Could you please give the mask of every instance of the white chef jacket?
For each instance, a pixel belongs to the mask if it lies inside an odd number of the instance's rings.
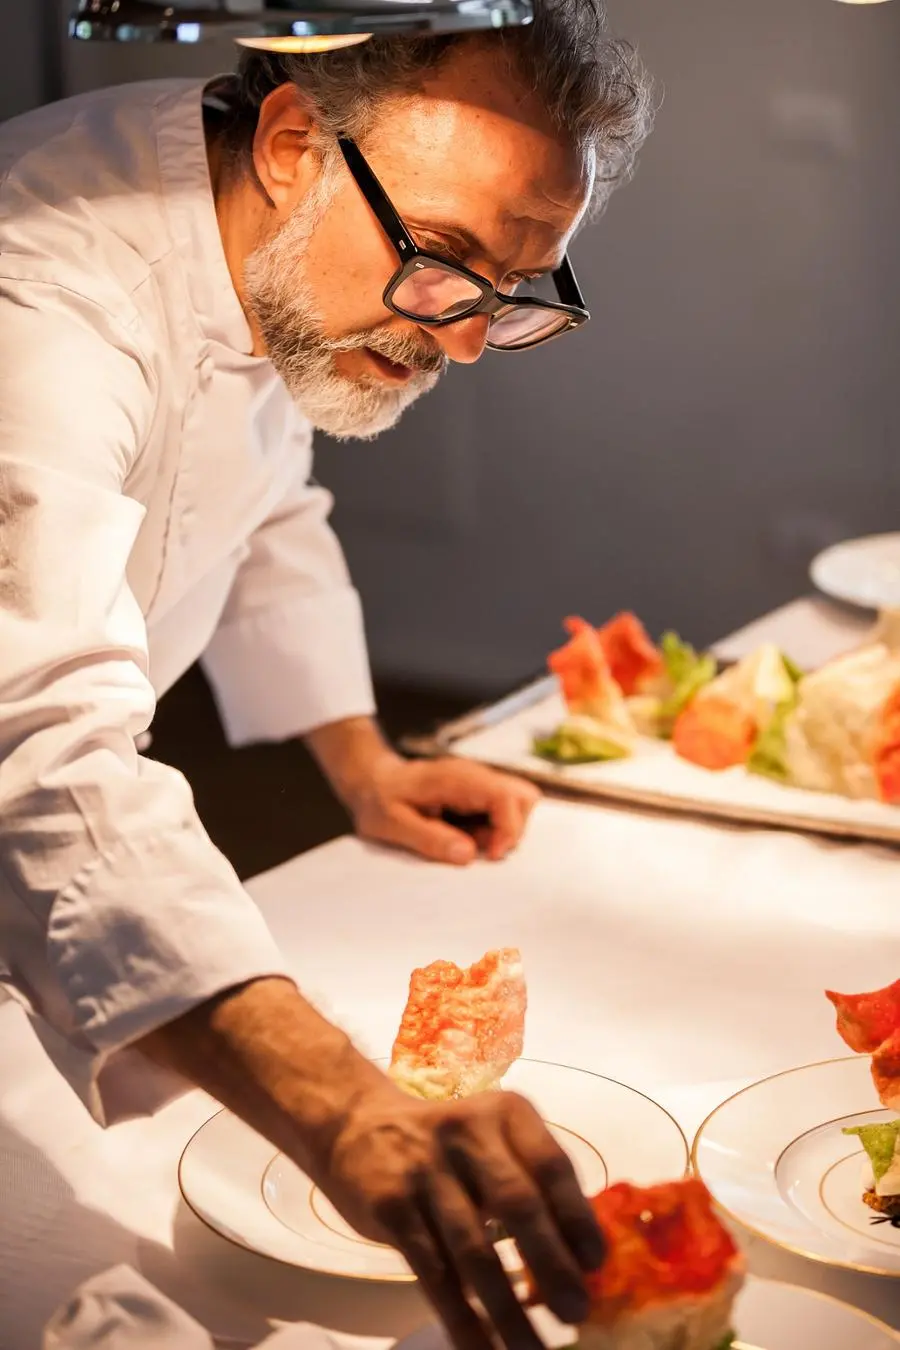
[[[156,700],[201,654],[232,743],[292,737],[324,723],[374,710],[358,599],[328,520],[330,496],[309,483],[312,432],[268,360],[251,356],[251,335],[226,265],[210,185],[202,120],[202,84],[178,80],[123,86],[51,105],[0,127],[0,979],[36,1016],[36,1029],[59,1067],[101,1122],[153,1108],[171,1089],[128,1044],[214,994],[245,980],[283,971],[283,961],[259,913],[197,818],[189,786],[177,771],[142,758],[134,742],[151,722]]]

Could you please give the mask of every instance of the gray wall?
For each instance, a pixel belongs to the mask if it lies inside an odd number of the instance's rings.
[[[899,526],[900,501],[900,2],[863,8],[816,0],[611,0],[616,27],[635,40],[664,90],[664,104],[635,181],[613,200],[607,216],[578,240],[573,256],[595,318],[589,328],[540,352],[513,357],[488,354],[477,368],[453,371],[442,387],[377,444],[319,446],[318,474],[339,496],[338,525],[367,605],[373,658],[382,672],[422,682],[500,689],[539,666],[565,612],[580,611],[597,620],[623,605],[639,609],[654,630],[673,624],[704,642],[804,590],[806,565],[816,549],[840,537]],[[64,78],[70,91],[120,79],[223,68],[229,52],[114,52],[68,46]]]

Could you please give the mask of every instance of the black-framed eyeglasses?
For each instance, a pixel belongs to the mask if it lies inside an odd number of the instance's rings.
[[[392,312],[423,325],[441,327],[482,313],[490,316],[486,345],[495,350],[518,351],[537,346],[585,323],[590,317],[567,255],[551,274],[559,300],[546,300],[530,294],[515,295],[498,291],[487,279],[469,269],[418,247],[354,140],[342,136],[337,140],[348,169],[398,255],[401,264],[384,289],[383,301]]]

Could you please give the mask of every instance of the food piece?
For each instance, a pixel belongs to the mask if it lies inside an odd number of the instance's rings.
[[[737,706],[722,699],[696,698],[677,718],[673,731],[673,747],[679,756],[699,766],[712,770],[722,770],[748,762],[756,737],[756,726],[753,720]]]
[[[573,717],[566,720],[550,735],[534,738],[533,751],[538,756],[558,764],[575,765],[626,758],[630,753],[632,737],[623,735],[616,727],[610,728],[592,718],[584,717]]]
[[[878,793],[882,801],[900,805],[900,686],[895,686],[882,707],[874,740],[872,759]]]
[[[768,724],[758,735],[746,764],[749,772],[772,779],[781,783],[788,783],[790,779],[790,772],[787,760],[787,750],[786,731],[788,720],[794,708],[794,703],[785,703],[778,707]]]
[[[867,1155],[869,1166],[865,1178],[866,1188],[862,1199],[873,1209],[888,1216],[900,1215],[900,1120],[850,1127],[843,1129],[845,1135],[859,1137]]]
[[[641,623],[633,613],[621,613],[597,630],[599,639],[612,676],[627,698],[651,689],[666,672],[662,654],[652,641]]]
[[[812,790],[835,793],[854,798],[898,800],[897,792],[897,692],[900,685],[900,650],[879,641],[827,665],[802,679],[799,685],[797,707],[785,726],[786,762],[791,783]]]
[[[837,1029],[845,1043],[856,1052],[872,1054],[871,1073],[880,1101],[891,1110],[900,1110],[900,979],[891,985],[870,993],[849,996],[826,990],[826,995],[837,1010]],[[872,1167],[865,1177],[863,1198],[866,1204],[880,1213],[893,1217],[900,1216],[900,1120],[845,1128],[843,1134],[859,1136]]]
[[[413,1095],[436,1100],[464,1097],[496,1088],[511,1065],[522,1054],[526,1005],[526,990],[520,951],[510,948],[489,952],[469,969],[463,969],[451,962],[437,961],[412,973],[406,1007],[393,1049],[389,1074],[398,1084]]]
[[[635,694],[626,699],[627,711],[637,734],[657,739],[669,737],[671,731],[671,718],[664,718],[663,711],[665,700],[658,695],[644,694]]]
[[[769,648],[767,657],[758,664],[752,695],[756,702],[754,716],[757,723],[757,738],[747,764],[748,771],[784,784],[790,783],[790,770],[787,753],[787,729],[789,721],[797,705],[799,685],[804,675],[793,662],[776,648]]]
[[[572,617],[565,620],[565,626],[571,637],[567,644],[550,655],[548,663],[551,670],[559,679],[566,704],[570,714],[588,716],[607,727],[633,735],[634,731],[621,689],[613,677],[597,630],[580,618]]]
[[[594,1197],[591,1203],[607,1244],[607,1254],[601,1269],[587,1279],[592,1308],[587,1322],[579,1329],[580,1350],[715,1350],[730,1344],[733,1303],[744,1279],[744,1261],[731,1237],[714,1212],[710,1193],[699,1179],[692,1178],[643,1188],[619,1182]]]
[[[872,1076],[879,1098],[883,1105],[892,1110],[900,1111],[900,1026],[874,1052],[872,1058]]]
[[[900,1028],[900,978],[892,984],[875,992],[853,995],[840,994],[833,991],[826,991],[826,996],[837,1010],[837,1030],[844,1041],[854,1052],[871,1054]]]
[[[551,653],[548,659],[549,668],[557,676],[568,708],[573,712],[590,711],[592,706],[604,701],[612,676],[606,656],[596,630],[584,620],[576,616],[564,620],[564,627],[571,637],[565,645]]]
[[[663,659],[670,687],[661,704],[659,712],[660,728],[663,735],[670,734],[675,719],[692,701],[702,689],[715,679],[718,670],[715,658],[708,654],[698,654],[693,647],[682,641],[674,632],[666,632],[661,641]]]
[[[780,706],[795,704],[797,696],[797,683],[790,673],[780,650],[772,644],[764,644],[716,677],[697,696],[701,699],[721,699],[735,705],[754,722],[760,732],[767,727]]]

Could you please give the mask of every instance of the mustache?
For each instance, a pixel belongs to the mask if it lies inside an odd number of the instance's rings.
[[[329,351],[346,351],[365,347],[394,362],[425,374],[442,374],[447,368],[448,358],[432,340],[418,331],[399,332],[382,324],[344,338],[331,340],[326,344]]]

